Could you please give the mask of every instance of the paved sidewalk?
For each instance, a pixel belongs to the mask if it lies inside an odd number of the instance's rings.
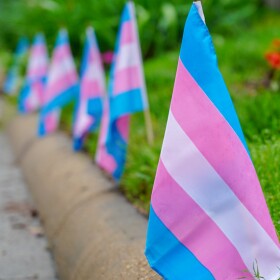
[[[47,241],[43,236],[42,229],[38,220],[36,211],[29,196],[20,171],[16,165],[6,138],[0,131],[0,280],[53,280],[57,279],[52,259],[48,249]]]

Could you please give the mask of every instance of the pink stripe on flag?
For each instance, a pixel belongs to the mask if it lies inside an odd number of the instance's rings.
[[[32,111],[37,109],[38,108],[34,106],[34,102],[30,99],[32,98],[31,96],[28,100],[27,98],[24,103],[25,104],[24,106],[27,113],[32,112]]]
[[[98,143],[96,155],[95,160],[98,165],[105,170],[111,174],[115,171],[117,167],[117,163],[112,155],[108,154],[105,144],[106,144],[106,139],[109,123],[109,102],[107,97],[104,98],[103,107],[103,113],[101,123],[100,133]]]
[[[77,117],[76,121],[74,125],[74,136],[79,137],[83,136],[87,132],[94,121],[94,118],[91,116],[87,114],[87,101],[86,99],[84,100],[80,100],[80,102],[78,110]]]
[[[48,134],[49,133],[53,132],[57,129],[58,125],[59,117],[60,112],[59,111],[56,111],[52,112],[45,117],[45,128]]]
[[[128,21],[124,23],[123,22],[121,36],[120,40],[120,44],[127,44],[135,41],[135,36],[132,23],[131,21]]]
[[[41,107],[43,105],[43,101],[44,87],[43,83],[40,81],[36,81],[38,82],[35,82],[33,86],[35,89],[37,97],[39,101],[39,106]]]
[[[46,47],[44,45],[40,44],[41,45],[36,45],[32,47],[31,55],[34,56],[45,56],[46,54]]]
[[[139,69],[139,65],[127,68],[117,71],[115,77],[114,82],[115,80],[114,87],[114,95],[118,95],[119,94],[130,90],[133,89],[141,87],[141,83]]]
[[[48,69],[47,68],[47,64],[46,66],[42,66],[30,69],[28,72],[28,76],[29,78],[34,77],[44,77],[46,74]]]
[[[253,274],[253,270],[252,263],[257,259],[259,268],[263,275],[268,279],[273,279],[272,275],[279,275],[279,270],[276,268],[280,261],[280,252],[279,248],[263,228],[256,220],[212,166],[201,153],[181,127],[170,110],[161,153],[161,159],[167,171],[172,177],[181,187],[219,227],[238,251],[249,271]]]
[[[158,167],[152,194],[152,206],[157,215],[165,225],[176,237],[176,238],[190,250],[206,268],[210,270],[215,279],[237,279],[242,276],[249,276],[249,273],[244,273],[247,268],[236,249],[214,222],[209,218],[196,202],[175,182],[166,169],[160,159]]]
[[[86,79],[84,78],[81,83],[81,89],[82,97],[83,101],[85,99],[97,97],[102,96],[104,91],[101,88],[100,82],[96,80],[92,80]]]
[[[105,145],[106,139],[109,123],[109,101],[107,96],[105,96],[103,102],[103,111],[101,123],[99,139],[98,146],[100,146]]]
[[[58,60],[65,58],[71,57],[72,55],[68,44],[65,44],[61,45],[57,47],[56,46],[55,53],[55,59],[59,59]]]
[[[126,143],[129,135],[129,131],[130,125],[129,127],[130,119],[130,115],[124,115],[126,116],[119,117],[116,121],[116,125],[119,132],[123,139],[124,141],[125,139]]]
[[[44,88],[42,83],[40,82],[42,81],[36,81],[32,83],[30,87],[31,87],[28,97],[25,102],[27,112],[31,112],[39,108],[43,103],[43,94]]]
[[[99,147],[98,152],[96,156],[96,161],[101,168],[105,170],[111,174],[114,172],[117,167],[116,161],[115,161],[114,157],[107,153],[106,147],[102,145],[102,146]]]
[[[60,79],[55,81],[51,84],[48,85],[46,93],[47,102],[48,102],[65,90],[71,87],[72,84],[73,86],[76,84],[77,80],[76,72],[74,70],[72,71],[64,74]]]
[[[254,168],[252,164],[251,160],[241,142],[231,127],[191,76],[179,59],[171,106],[171,110],[175,118],[184,131],[216,171],[231,188],[234,193],[255,218],[262,226],[274,241],[279,248],[279,243],[273,225],[271,221],[264,197]],[[248,200],[248,190],[250,190],[250,197]]]

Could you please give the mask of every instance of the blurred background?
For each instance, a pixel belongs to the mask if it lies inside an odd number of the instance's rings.
[[[277,230],[280,232],[280,171],[280,94],[279,90],[280,76],[280,0],[203,0],[203,4],[205,17],[216,49],[220,68],[233,99],[245,135]],[[121,189],[137,207],[147,213],[149,205],[149,200],[162,142],[174,81],[183,29],[191,2],[186,0],[135,0],[137,18],[144,61],[144,66],[156,142],[150,147],[146,143],[144,122],[142,114],[133,115],[126,170],[121,183]],[[63,26],[68,29],[73,54],[78,68],[81,55],[86,26],[91,25],[95,28],[101,52],[113,51],[121,13],[125,0],[0,0],[0,67],[4,74],[12,60],[12,53],[20,36],[27,36],[30,41],[36,32],[41,31],[45,34],[50,54],[53,47],[58,28]],[[67,132],[71,132],[73,104],[63,110],[61,128]],[[98,135],[90,135],[86,142],[86,151],[93,156]]]
[[[102,1],[93,0],[0,0],[0,22],[1,26],[0,35],[0,48],[5,49],[12,50],[16,43],[19,37],[23,35],[31,38],[37,32],[42,30],[45,34],[51,50],[59,26],[66,26],[69,30],[73,52],[75,56],[79,56],[81,51],[81,45],[84,34],[85,27],[88,25],[93,25],[97,33],[101,50],[105,50],[113,48],[121,11],[125,2],[124,0],[104,0]],[[157,55],[161,52],[178,47],[184,25],[185,20],[191,1],[183,0],[172,0],[168,1],[154,0],[135,0],[140,35],[144,57],[149,57]],[[264,5],[275,7],[280,5],[277,0],[253,0],[249,1],[235,0],[204,0],[203,4],[209,28],[221,34],[226,35],[238,34],[242,28],[248,28],[252,22],[260,17],[263,12]]]

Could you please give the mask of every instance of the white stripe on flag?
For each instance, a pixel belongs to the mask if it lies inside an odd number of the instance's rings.
[[[78,110],[78,118],[74,125],[74,136],[78,137],[82,137],[83,136],[82,134],[87,131],[85,131],[89,122],[90,122],[92,118],[86,113],[84,112],[87,112],[87,101],[81,101],[80,106]]]
[[[31,107],[36,109],[40,106],[40,102],[39,97],[37,92],[32,88],[31,92],[30,92],[28,100],[29,106],[31,106]]]
[[[105,82],[104,76],[102,71],[103,71],[100,66],[100,63],[96,62],[93,62],[88,65],[86,70],[85,75],[88,80],[100,82],[102,85],[106,83]]]
[[[205,23],[205,19],[202,6],[200,1],[196,1],[195,3],[194,1],[194,5],[197,7],[198,11],[199,14],[204,23]]]
[[[192,142],[179,125],[170,111],[161,154],[162,161],[169,173],[182,188],[206,213],[218,226],[237,249],[249,271],[253,274],[253,263],[257,260],[261,275],[267,280],[278,279],[280,272],[278,267],[280,263],[280,250],[243,204],[238,199],[229,187],[217,173]]]
[[[121,45],[120,44],[120,49],[119,54],[117,59],[116,70],[121,70],[126,68],[135,66],[139,65],[140,61],[139,60],[138,48],[136,42],[135,42],[127,44]]]
[[[36,57],[35,59],[31,60],[30,67],[30,69],[35,70],[37,70],[39,68],[44,67],[46,66],[48,62],[47,57],[43,56],[39,56],[41,57]]]
[[[61,79],[69,73],[73,73],[71,72],[75,71],[75,66],[73,61],[71,57],[66,57],[58,61],[54,61],[54,62],[51,66],[51,68],[49,72],[50,74],[48,80],[48,84],[51,85],[52,83],[57,81]]]

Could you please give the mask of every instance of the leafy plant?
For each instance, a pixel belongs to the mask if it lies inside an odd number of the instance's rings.
[[[271,46],[269,51],[265,54],[265,57],[270,68],[266,76],[265,83],[263,84],[267,87],[269,87],[276,92],[279,88],[280,78],[279,74],[280,70],[280,39],[274,39]]]

